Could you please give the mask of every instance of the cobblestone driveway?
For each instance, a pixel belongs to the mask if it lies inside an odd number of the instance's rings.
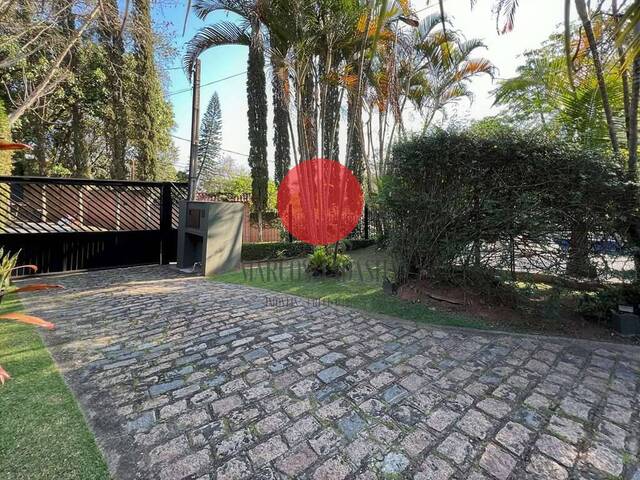
[[[640,478],[637,468],[640,430],[640,350],[572,341],[448,330],[379,319],[344,309],[317,305],[264,291],[181,276],[164,267],[140,267],[60,277],[67,289],[48,297],[34,294],[29,300],[30,310],[58,323],[58,329],[45,334],[46,342],[84,408],[116,478],[205,479],[274,478],[335,479],[349,478],[484,479],[581,479]]]

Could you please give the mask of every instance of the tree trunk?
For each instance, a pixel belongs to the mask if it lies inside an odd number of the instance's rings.
[[[288,94],[285,90],[285,86],[283,80],[287,82],[286,73],[282,74],[283,67],[280,62],[277,55],[284,55],[285,46],[272,37],[272,41],[276,52],[271,54],[272,80],[273,114],[273,122],[274,132],[273,136],[275,155],[274,161],[276,185],[280,185],[290,167],[289,113],[288,106]]]
[[[640,53],[634,60],[632,70],[632,84],[629,108],[629,156],[628,169],[630,179],[634,182],[638,182],[638,109],[640,97]],[[640,25],[635,25],[636,33],[640,36]]]
[[[631,122],[630,115],[630,107],[631,101],[630,94],[628,69],[626,63],[626,57],[622,45],[618,45],[617,48],[618,59],[620,67],[620,73],[622,81],[625,122],[625,129],[627,142],[629,142],[631,130],[630,123]],[[612,0],[612,13],[616,26],[620,25],[619,13],[618,9],[617,0]]]
[[[36,124],[35,129],[36,142],[33,151],[37,166],[37,174],[40,176],[47,176],[47,160],[46,149],[45,128],[43,124],[43,120],[39,118],[35,119]]]
[[[573,65],[571,51],[571,24],[570,20],[571,6],[571,0],[565,0],[564,23],[564,36],[565,58],[569,82],[571,90],[575,93],[575,86]],[[541,116],[543,120],[544,125],[544,117],[541,112]]]
[[[569,246],[566,273],[569,276],[577,278],[593,278],[595,275],[594,269],[590,262],[589,255],[590,247],[588,235],[588,227],[584,222],[580,222],[572,228]]]
[[[619,155],[620,151],[611,107],[605,81],[603,67],[598,49],[596,40],[585,1],[586,0],[575,0],[576,7],[588,40],[595,71],[607,123],[608,131],[613,151],[615,155]]]
[[[347,154],[347,167],[350,168],[360,183],[362,183],[364,171],[363,148],[362,137],[363,139],[362,111],[354,93],[348,92],[348,102],[347,120],[352,132],[350,145]]]
[[[301,100],[302,109],[299,113],[302,136],[299,141],[300,143],[300,161],[312,159],[317,157],[317,118],[316,101],[315,97],[316,93],[316,85],[312,65],[312,60],[309,60],[309,65],[302,85]]]
[[[341,98],[339,86],[333,80],[333,73],[339,65],[339,58],[332,56],[331,61],[331,65],[325,65],[324,71],[326,94],[324,100],[324,113],[322,121],[322,143],[322,157],[329,159],[339,161],[339,148],[338,135],[340,120],[340,104]]]
[[[72,107],[71,116],[72,141],[73,147],[73,172],[75,177],[82,178],[88,178],[90,175],[85,136],[84,115],[82,110],[76,101]]]
[[[629,197],[631,204],[627,210],[632,213],[636,211],[639,202],[638,181],[638,109],[640,97],[640,55],[637,55],[634,60],[632,70],[632,82],[631,95],[629,109],[629,150],[628,173],[629,178],[632,182],[630,187],[631,191]],[[636,273],[636,282],[640,282],[640,225],[636,225],[640,221],[632,215],[632,224],[630,227],[632,233],[631,237],[637,252],[634,256],[634,260]],[[640,25],[636,25],[636,34],[640,29]]]

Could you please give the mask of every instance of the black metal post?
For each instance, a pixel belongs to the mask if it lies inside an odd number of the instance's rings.
[[[364,210],[364,239],[367,240],[369,239],[369,210],[367,205],[365,205]]]
[[[160,223],[161,239],[160,260],[160,264],[164,265],[168,264],[171,254],[170,250],[172,229],[172,194],[171,183],[164,183],[161,188],[160,207]]]

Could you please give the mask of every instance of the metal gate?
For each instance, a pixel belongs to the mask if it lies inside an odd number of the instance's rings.
[[[20,251],[20,264],[37,264],[40,272],[45,273],[156,263],[165,264],[176,260],[179,202],[187,197],[188,183],[120,181],[33,177],[14,177],[0,176],[0,246],[11,252]]]

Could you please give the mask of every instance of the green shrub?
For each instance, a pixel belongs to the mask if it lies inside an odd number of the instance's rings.
[[[351,258],[343,253],[338,253],[334,255],[333,247],[321,247],[316,248],[308,258],[308,263],[305,271],[315,276],[339,276],[351,270],[352,264]]]
[[[577,249],[566,251],[555,247],[554,239],[576,239],[571,245],[583,247],[582,254],[593,255],[588,242],[600,238],[610,238],[621,231],[617,220],[622,217],[626,195],[623,168],[613,159],[594,151],[590,151],[543,136],[506,129],[492,129],[483,131],[441,131],[406,141],[395,146],[389,173],[382,181],[378,202],[383,212],[388,246],[398,268],[398,280],[405,280],[412,274],[451,281],[454,272],[464,271],[457,278],[469,278],[464,272],[481,269],[498,269],[510,271],[525,265],[538,271],[558,275],[564,274],[567,261],[576,256]]]
[[[243,244],[242,249],[242,261],[255,261],[273,259],[295,257],[313,252],[313,247],[303,242],[273,242],[269,243],[251,243]]]
[[[312,253],[315,249],[312,245],[302,242],[268,242],[263,243],[251,243],[243,244],[242,249],[242,261],[255,261],[287,258],[298,257],[303,255]],[[345,240],[343,243],[348,251],[364,248],[375,244],[375,240]]]
[[[635,305],[640,304],[640,286],[636,285],[624,285],[622,286],[608,287],[596,292],[585,293],[579,298],[577,311],[584,317],[589,320],[596,320],[600,321],[609,319],[611,310],[617,310],[618,305]]]

